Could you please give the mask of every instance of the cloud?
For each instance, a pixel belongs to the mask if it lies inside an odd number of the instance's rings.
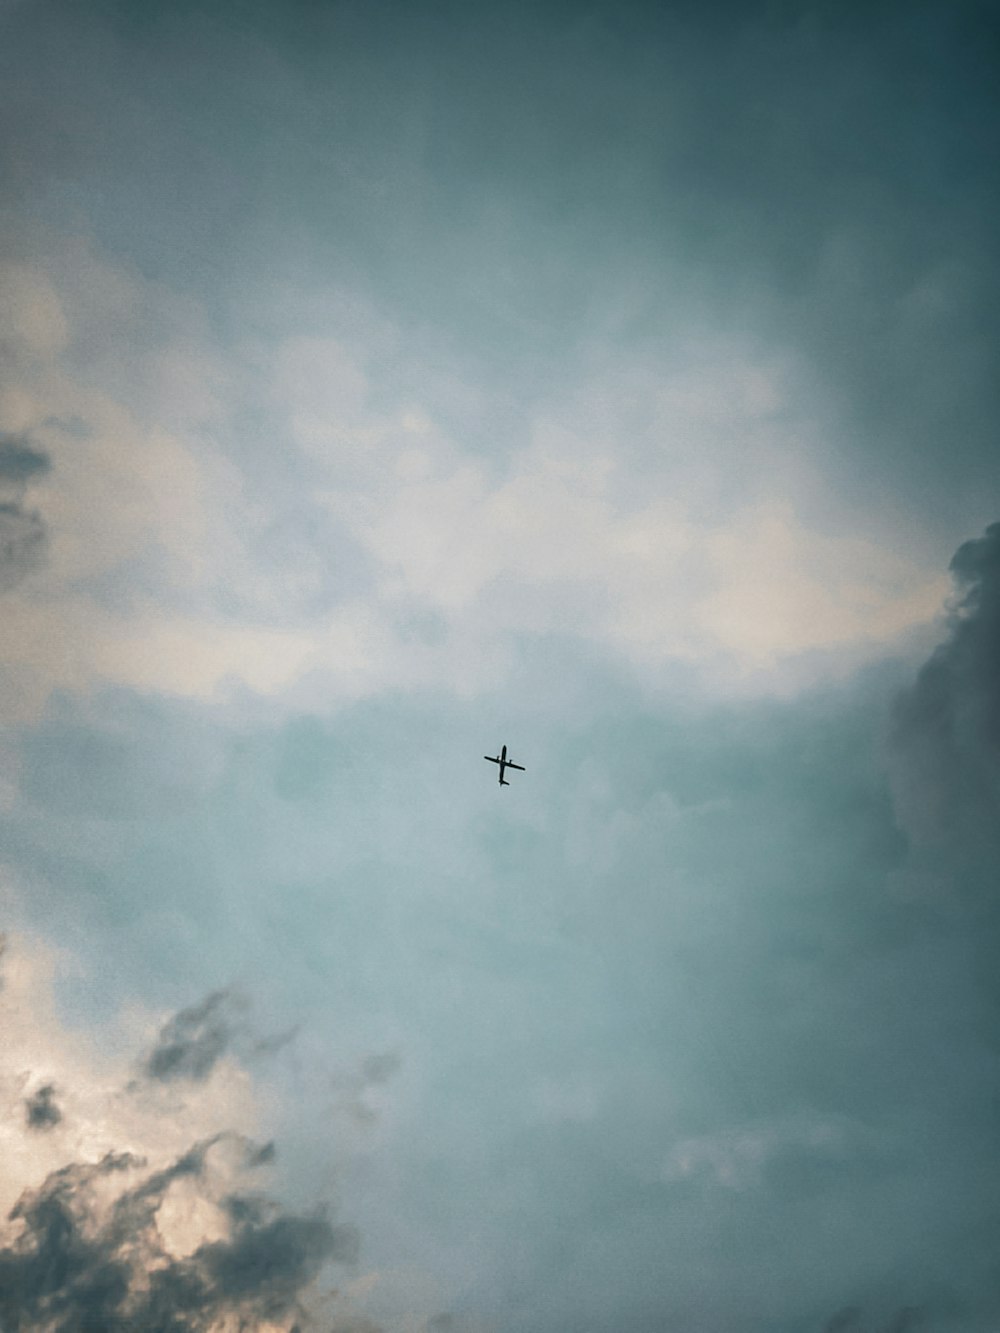
[[[8,502],[0,502],[0,592],[6,592],[15,588],[31,573],[42,566],[47,542],[47,532],[45,524],[37,513],[23,510],[19,504]]]
[[[364,430],[329,407],[322,438],[292,416],[297,438],[336,479],[323,500],[373,560],[383,614],[392,628],[401,607],[438,617],[453,661],[458,637],[475,635],[487,660],[520,635],[566,634],[592,642],[646,675],[679,660],[726,678],[772,680],[790,663],[809,655],[852,662],[872,657],[938,612],[946,583],[917,556],[894,548],[883,536],[845,523],[839,530],[812,516],[819,480],[801,463],[802,442],[783,418],[795,404],[767,405],[782,392],[780,377],[753,366],[749,353],[707,346],[699,373],[669,367],[579,391],[530,423],[530,439],[497,462],[464,454],[434,428],[415,435],[398,423],[370,417]],[[640,437],[621,444],[628,418],[628,391],[654,404]],[[720,418],[719,401],[730,401],[733,380],[760,383],[744,420],[737,410]],[[735,431],[753,460],[734,485],[726,458]],[[286,395],[320,370],[311,360],[291,376],[285,359]],[[409,665],[435,654],[410,650]]]
[[[24,436],[0,434],[0,592],[9,591],[16,587],[32,572],[41,567],[47,546],[47,526],[38,513],[24,508],[22,502],[26,486],[33,480],[50,469],[49,456],[31,447]]]
[[[0,296],[19,355],[14,385],[0,400],[0,426],[10,432],[9,471],[40,476],[25,452],[37,436],[52,459],[44,512],[51,538],[45,581],[9,605],[8,687],[23,715],[36,715],[53,689],[87,691],[104,682],[204,699],[237,696],[240,687],[285,700],[319,687],[347,699],[429,684],[480,694],[504,677],[522,639],[563,634],[616,658],[650,680],[680,661],[709,687],[769,690],[777,679],[833,675],[877,654],[937,612],[942,584],[916,549],[898,549],[864,519],[838,525],[819,513],[820,470],[802,462],[818,429],[788,359],[724,337],[701,337],[690,363],[649,358],[626,370],[616,362],[532,409],[491,456],[460,443],[492,406],[487,387],[463,385],[466,421],[455,422],[444,401],[422,400],[416,366],[388,363],[378,315],[355,311],[349,337],[277,335],[262,347],[220,342],[197,304],[74,242],[8,274]],[[10,588],[38,565],[43,528],[22,512],[7,516]],[[250,416],[267,420],[271,442],[250,447],[241,425]]]
[[[742,1126],[713,1134],[678,1140],[672,1148],[662,1171],[663,1180],[693,1179],[732,1190],[752,1190],[774,1184],[792,1193],[807,1192],[825,1186],[829,1180],[867,1169],[879,1161],[880,1145],[863,1125],[836,1118],[802,1117]]]
[[[206,1079],[232,1042],[235,1030],[232,1015],[235,1000],[229,991],[216,991],[198,1004],[177,1013],[161,1030],[157,1044],[144,1063],[144,1072],[149,1078],[163,1082],[184,1078],[199,1081]]]
[[[62,1120],[62,1114],[54,1100],[56,1090],[54,1084],[44,1084],[30,1097],[25,1100],[27,1125],[31,1128],[43,1130],[51,1128]]]
[[[361,1124],[371,1124],[377,1119],[377,1113],[365,1095],[385,1085],[401,1067],[400,1057],[391,1051],[366,1056],[355,1071],[335,1076],[332,1082],[337,1095],[336,1110]]]
[[[25,437],[7,435],[0,437],[0,487],[10,484],[22,485],[49,470],[51,463],[47,454],[31,447]]]
[[[202,1083],[211,1076],[224,1056],[238,1053],[251,1060],[270,1057],[294,1041],[299,1030],[297,1025],[276,1033],[256,1035],[247,1020],[248,1000],[231,989],[214,991],[197,1004],[181,1010],[162,1025],[154,1047],[142,1062],[141,1069],[144,1078],[154,1083],[166,1084],[180,1082]],[[385,1081],[396,1067],[395,1057],[372,1057],[373,1074],[365,1067],[366,1085]],[[384,1068],[380,1061],[390,1061]]]
[[[956,838],[995,839],[1000,809],[1000,523],[993,523],[982,537],[965,542],[957,551],[949,566],[957,587],[949,618],[949,635],[920,670],[913,685],[897,699],[889,741],[890,771],[897,814],[915,846]]]
[[[260,1120],[257,1091],[235,1061],[219,1058],[228,1044],[227,993],[216,993],[161,1026],[155,1047],[169,1076],[129,1082],[127,1050],[148,1032],[149,1018],[137,1009],[110,1031],[64,1030],[53,1005],[53,986],[72,961],[27,936],[17,935],[4,957],[0,1018],[5,1037],[0,1054],[0,1217],[0,1326],[13,1332],[38,1328],[123,1327],[197,1333],[232,1322],[277,1333],[305,1320],[311,1287],[326,1263],[354,1264],[359,1244],[356,1228],[334,1221],[327,1206],[286,1207],[261,1192],[260,1183],[274,1174],[275,1145],[252,1134]],[[39,1089],[24,1098],[25,1068],[42,1071]],[[57,1087],[63,1115],[53,1103]]]
[[[207,1157],[222,1135],[194,1145],[173,1162],[133,1184],[128,1182],[146,1163],[129,1152],[109,1153],[95,1163],[74,1163],[51,1173],[39,1187],[25,1191],[9,1216],[19,1229],[0,1254],[0,1313],[7,1329],[27,1329],[58,1319],[58,1328],[99,1327],[168,1328],[178,1333],[205,1329],[226,1315],[270,1324],[299,1313],[299,1295],[316,1277],[326,1261],[354,1262],[358,1240],[352,1227],[334,1227],[323,1214],[288,1215],[252,1194],[226,1193],[216,1200],[223,1236],[202,1242],[187,1256],[170,1253],[156,1220],[175,1182],[210,1192]]]

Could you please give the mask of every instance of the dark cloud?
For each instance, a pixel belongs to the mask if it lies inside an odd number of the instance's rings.
[[[45,525],[37,513],[26,511],[17,502],[1,502],[0,507],[0,592],[8,591],[15,587],[30,573],[40,566],[43,558],[48,534]]]
[[[9,1217],[22,1228],[16,1239],[0,1252],[0,1326],[12,1333],[44,1326],[66,1331],[88,1328],[126,1328],[174,1333],[200,1333],[228,1316],[244,1327],[300,1314],[299,1297],[328,1260],[351,1263],[357,1255],[357,1233],[352,1227],[334,1226],[322,1212],[305,1215],[284,1214],[274,1203],[253,1195],[234,1194],[222,1201],[229,1231],[225,1239],[202,1243],[186,1258],[176,1258],[164,1249],[155,1218],[172,1184],[181,1179],[202,1183],[207,1155],[222,1135],[195,1145],[170,1166],[121,1191],[108,1208],[99,1207],[95,1187],[100,1180],[141,1168],[142,1161],[127,1153],[110,1153],[95,1164],[72,1164],[52,1173],[38,1189],[25,1191]]]
[[[248,1001],[229,989],[213,992],[197,1004],[180,1011],[164,1025],[154,1048],[142,1064],[145,1077],[161,1082],[184,1079],[200,1082],[209,1077],[219,1059],[237,1045],[244,1057],[270,1057],[294,1040],[298,1032],[297,1026],[276,1034],[254,1037],[245,1016]]]
[[[52,1083],[41,1086],[30,1098],[25,1098],[26,1120],[29,1128],[48,1131],[62,1120],[62,1113],[54,1100],[56,1088]]]
[[[255,1167],[271,1163],[274,1159],[276,1155],[276,1149],[273,1140],[253,1150],[246,1160],[249,1167]]]
[[[22,498],[26,487],[32,480],[48,471],[50,464],[48,456],[32,447],[24,436],[0,435],[0,592],[11,590],[42,563],[47,539],[46,525],[38,514],[23,507]]]
[[[217,1062],[230,1046],[236,1031],[234,1017],[235,999],[230,991],[215,991],[198,1004],[178,1012],[161,1030],[158,1043],[144,1064],[144,1071],[149,1078],[164,1082],[183,1078],[201,1082],[207,1078]]]
[[[962,544],[949,566],[958,588],[950,619],[950,634],[921,669],[913,686],[897,700],[890,740],[893,788],[897,812],[912,840],[918,844],[992,830],[995,837],[1000,802],[1000,523],[993,523],[982,537]]]
[[[48,455],[33,448],[24,436],[0,435],[0,483],[9,482],[24,484],[48,471],[51,465]]]

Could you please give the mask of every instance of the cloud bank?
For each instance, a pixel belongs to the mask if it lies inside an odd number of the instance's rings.
[[[358,1229],[332,1221],[327,1206],[291,1212],[260,1191],[255,1178],[271,1170],[276,1152],[233,1129],[219,1128],[178,1150],[178,1144],[211,1121],[230,1116],[246,1122],[253,1103],[236,1069],[219,1069],[227,1031],[218,1016],[227,997],[216,993],[165,1023],[140,1083],[124,1081],[119,1063],[88,1059],[87,1040],[68,1039],[53,1011],[48,992],[57,958],[37,944],[18,936],[5,956],[0,1004],[6,1039],[0,1065],[0,1090],[9,1097],[37,1067],[58,1075],[26,1097],[20,1125],[8,1115],[3,1121],[4,1159],[0,1184],[9,1208],[0,1229],[0,1326],[11,1331],[123,1328],[189,1333],[235,1327],[275,1330],[304,1327],[316,1280],[328,1262],[350,1267],[358,1261]],[[163,1084],[187,1080],[183,1098],[163,1102]],[[31,1057],[27,1076],[21,1062]]]
[[[204,1202],[208,1192],[207,1158],[218,1138],[195,1145],[175,1161],[131,1184],[146,1162],[130,1153],[109,1153],[94,1164],[72,1164],[52,1173],[38,1188],[25,1191],[9,1215],[19,1231],[0,1253],[0,1315],[9,1330],[121,1326],[186,1333],[210,1329],[224,1319],[238,1318],[256,1328],[274,1326],[301,1312],[298,1298],[328,1260],[352,1263],[357,1255],[356,1233],[350,1228],[334,1228],[324,1216],[291,1216],[251,1194],[226,1193],[214,1200],[224,1236],[199,1243],[190,1255],[172,1255],[157,1225],[157,1217],[176,1183]]]

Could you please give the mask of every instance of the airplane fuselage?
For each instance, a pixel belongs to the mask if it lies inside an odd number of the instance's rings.
[[[507,748],[504,744],[499,755],[495,757],[489,756],[484,756],[488,761],[498,764],[499,768],[499,785],[504,786],[511,784],[505,780],[505,772],[508,767],[524,771],[523,766],[515,764],[507,759]]]

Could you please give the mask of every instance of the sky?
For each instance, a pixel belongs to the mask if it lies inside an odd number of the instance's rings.
[[[1000,1319],[1000,989],[1000,505],[998,462],[1000,15],[991,0],[744,0],[740,2],[393,0],[1,0],[0,57],[0,1331],[169,1333],[995,1333]],[[502,789],[484,758],[505,745],[524,768]]]

